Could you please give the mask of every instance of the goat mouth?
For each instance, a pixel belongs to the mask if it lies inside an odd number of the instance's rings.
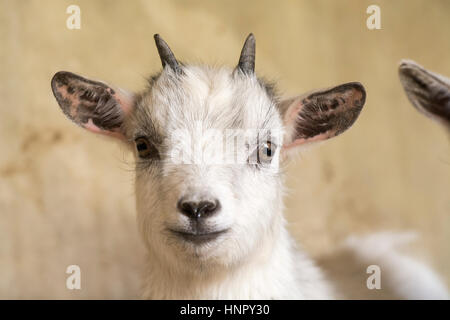
[[[211,232],[189,232],[177,230],[170,230],[173,234],[187,242],[190,242],[196,244],[200,244],[210,242],[214,240],[229,230],[225,229],[223,230]]]

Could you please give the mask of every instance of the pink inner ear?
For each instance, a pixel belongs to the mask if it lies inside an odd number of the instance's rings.
[[[356,120],[365,102],[365,91],[361,84],[356,83],[348,83],[329,89],[320,90],[303,97],[298,97],[293,100],[288,100],[285,102],[289,104],[285,113],[285,120],[287,130],[286,143],[283,148],[288,149],[309,143],[326,140],[340,134],[349,128]]]
[[[92,118],[90,118],[87,123],[83,125],[84,128],[94,133],[101,134],[120,139],[121,140],[125,140],[125,136],[117,129],[116,129],[113,131],[109,131],[100,129],[99,127],[94,124]]]
[[[283,149],[287,150],[298,146],[310,143],[322,141],[334,137],[337,133],[337,129],[331,129],[327,131],[308,138],[300,138],[293,141],[287,144],[283,145]],[[286,111],[286,116],[285,120],[289,127],[291,132],[289,132],[290,136],[294,134],[296,123],[302,115],[303,104],[301,103],[302,99],[296,99],[289,108],[287,112]],[[335,112],[333,111],[319,111],[324,113],[331,112]]]
[[[310,138],[306,138],[298,139],[295,140],[291,143],[283,146],[282,148],[286,150],[305,144],[315,142],[322,141],[330,138],[336,135],[336,131],[335,130],[331,130],[324,133],[315,136]]]
[[[77,106],[78,106],[80,102],[77,96],[73,95],[74,94],[69,94],[67,90],[67,86],[61,86],[57,89],[60,94],[61,94],[62,98],[67,100],[71,101],[70,107],[69,109],[69,113],[72,118],[75,118],[77,114]]]
[[[316,142],[328,139],[332,137],[336,134],[336,130],[331,130],[324,133],[315,136],[310,138],[305,138],[297,139],[290,143],[283,145],[283,150],[288,150],[295,147],[305,144],[309,143]],[[300,115],[303,105],[301,102],[301,98],[297,98],[288,108],[285,118],[285,123],[294,130],[295,123]]]
[[[108,92],[112,94],[115,100],[116,99],[118,103],[125,115],[127,115],[131,112],[133,105],[133,96],[127,92],[121,89],[113,90],[110,88],[108,88]]]
[[[114,137],[124,139],[124,135],[120,132],[124,119],[131,113],[134,103],[134,96],[119,88],[114,89],[102,82],[90,80],[69,72],[61,71],[54,75],[51,82],[52,89],[60,107],[66,116],[71,120],[80,126],[92,132]]]
[[[300,113],[303,106],[301,102],[301,101],[300,97],[299,99],[295,99],[295,101],[289,106],[285,116],[285,122],[286,124],[290,124],[294,123]]]

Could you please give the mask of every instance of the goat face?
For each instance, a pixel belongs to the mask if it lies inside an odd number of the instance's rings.
[[[365,102],[365,90],[359,83],[350,83],[285,100],[278,99],[272,88],[256,77],[254,70],[254,38],[250,34],[243,48],[238,66],[234,69],[179,65],[164,40],[156,36],[155,38],[164,68],[162,72],[150,79],[149,89],[139,94],[127,94],[122,90],[66,72],[57,72],[52,81],[53,92],[64,113],[77,124],[91,131],[117,137],[133,148],[136,159],[136,192],[139,229],[150,252],[166,265],[180,269],[200,271],[206,266],[233,266],[275,237],[283,222],[281,207],[282,184],[278,166],[289,150],[297,146],[334,137],[353,125]]]
[[[282,143],[283,124],[273,96],[256,77],[226,69],[211,69],[206,67],[184,66],[182,75],[174,74],[170,69],[163,72],[152,83],[151,90],[138,99],[134,113],[127,126],[127,135],[134,138],[145,137],[145,142],[156,152],[150,156],[140,157],[136,151],[137,162],[136,173],[137,206],[140,224],[147,243],[179,260],[180,255],[209,260],[236,259],[249,253],[260,240],[261,235],[268,234],[278,218],[274,213],[279,211],[280,178],[277,170]]]

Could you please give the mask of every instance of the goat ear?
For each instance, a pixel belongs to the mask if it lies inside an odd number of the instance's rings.
[[[309,143],[328,139],[338,135],[350,127],[358,117],[365,102],[366,95],[364,87],[359,83],[354,82],[340,85],[334,88],[321,90],[305,95],[282,101],[280,107],[284,115],[285,126],[287,127],[284,148],[288,148]]]
[[[409,99],[415,108],[427,116],[450,126],[450,80],[446,79],[442,76],[429,71],[412,61],[402,61],[399,67],[399,74],[400,80]]]
[[[62,71],[55,74],[51,81],[51,85],[53,93],[62,111],[67,117],[78,125],[92,132],[112,136],[123,139],[124,137],[121,127],[126,116],[130,111],[133,105],[133,97],[120,89],[116,90],[101,82],[86,79],[78,75],[68,72]]]

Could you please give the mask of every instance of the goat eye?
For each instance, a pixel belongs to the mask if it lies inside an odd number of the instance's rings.
[[[140,158],[147,158],[154,157],[158,155],[158,152],[155,146],[145,138],[144,137],[140,137],[135,140],[136,149],[137,149]]]
[[[258,155],[257,153],[258,159],[258,163],[270,163],[275,152],[275,145],[273,144],[269,141],[268,141],[262,145],[258,148]]]

